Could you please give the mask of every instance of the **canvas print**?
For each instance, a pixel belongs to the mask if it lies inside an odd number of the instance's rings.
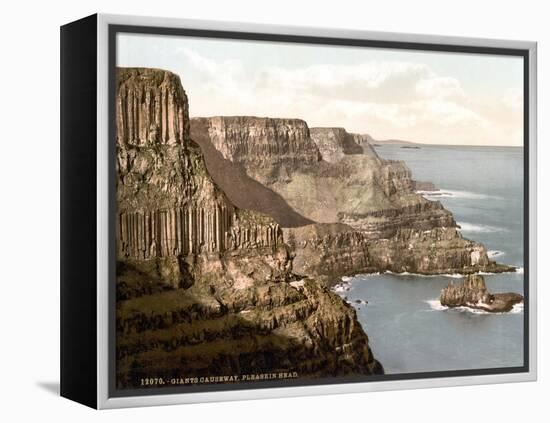
[[[116,35],[115,117],[116,241],[115,384],[118,391],[161,391],[171,389],[216,389],[380,380],[410,376],[431,377],[496,370],[504,372],[524,367],[524,138],[523,57],[504,55],[201,37],[128,33]]]

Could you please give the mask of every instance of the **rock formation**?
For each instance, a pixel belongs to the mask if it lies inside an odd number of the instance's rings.
[[[137,68],[122,68],[117,71],[116,109],[117,113],[117,298],[116,328],[117,332],[117,387],[122,388],[139,387],[141,377],[171,378],[283,371],[298,372],[300,377],[379,373],[383,370],[371,353],[367,337],[356,318],[355,310],[311,278],[299,278],[292,269],[293,252],[284,241],[280,225],[265,214],[236,207],[209,175],[200,149],[190,138],[187,97],[177,76],[167,71]],[[307,135],[307,127],[288,119],[275,129],[267,120],[255,135],[265,137],[265,144],[250,147],[244,139],[235,151],[244,156],[270,153],[282,163],[295,158],[296,162],[319,161],[310,154],[318,150],[310,140],[311,151],[301,153],[298,147]],[[279,145],[273,140],[286,140]]]
[[[515,304],[523,302],[523,296],[516,293],[500,293],[492,294],[487,290],[483,276],[477,275],[468,275],[461,284],[456,285],[452,282],[441,292],[440,301],[443,306],[452,307],[466,307],[483,310],[489,312],[509,312]]]
[[[357,231],[346,225],[337,223],[338,224],[313,224],[297,228],[283,228],[285,241],[293,248],[295,256],[293,263],[294,272],[301,275],[308,275],[329,286],[337,282],[341,276],[356,273],[367,273],[373,271],[369,254],[369,239],[364,233]]]
[[[456,226],[452,215],[438,202],[429,201],[414,193],[411,173],[403,161],[382,160],[364,139],[361,146],[349,147],[360,136],[353,136],[340,129],[329,132],[316,129],[312,138],[306,122],[295,119],[274,119],[251,117],[215,117],[211,118],[192,118],[191,123],[191,136],[205,150],[204,145],[209,143],[228,161],[240,166],[248,176],[280,195],[295,211],[306,218],[319,223],[345,223],[379,238],[389,235],[391,231],[403,226],[404,220],[429,221],[427,228],[435,226]],[[342,134],[343,139],[334,143],[347,146],[339,155],[340,159],[336,160],[333,154],[331,164],[325,160],[316,143],[321,144],[321,133],[331,134],[333,139]],[[224,188],[225,182],[221,178],[215,181]],[[330,142],[324,140],[325,147]],[[354,154],[345,154],[351,150]]]
[[[209,165],[213,149],[226,162],[238,167],[247,177],[277,193],[296,213],[319,226],[312,228],[305,223],[288,225],[267,209],[261,209],[284,227],[285,237],[295,250],[295,268],[298,273],[318,276],[326,280],[343,275],[369,271],[413,272],[427,274],[450,273],[472,273],[480,270],[496,272],[513,270],[509,267],[498,265],[488,259],[486,249],[480,244],[462,238],[452,214],[438,201],[430,201],[415,192],[420,185],[412,179],[411,171],[403,161],[385,160],[378,156],[366,135],[350,134],[342,128],[308,128],[304,121],[293,119],[275,119],[250,117],[191,118],[191,136],[200,145]],[[226,180],[221,176],[214,179],[225,190]],[[261,195],[248,203],[254,209],[253,203],[263,203]],[[247,185],[240,187],[248,192]],[[255,194],[251,189],[250,198]]]
[[[223,145],[218,145],[219,150],[210,142],[210,136],[215,134],[210,129],[210,119],[193,119],[192,138],[201,147],[209,173],[216,182],[222,187],[224,192],[237,207],[255,210],[273,217],[276,222],[285,227],[299,227],[313,223],[313,221],[304,217],[294,210],[280,195],[249,176],[244,169],[240,161],[234,162],[225,158],[221,152],[226,150]],[[219,119],[218,125],[222,124],[223,120]],[[251,165],[252,169],[256,167],[255,163]],[[260,158],[257,166],[261,167]]]
[[[310,128],[310,136],[317,146],[323,159],[328,162],[333,163],[340,161],[345,155],[356,154],[364,154],[376,156],[376,154],[365,136],[358,134],[353,134],[349,133],[343,128]]]
[[[413,190],[416,191],[437,191],[437,189],[433,183],[432,182],[422,181],[413,181]]]
[[[314,224],[298,228],[283,228],[284,238],[294,251],[293,269],[297,274],[310,276],[329,285],[333,285],[342,276],[360,273],[373,273],[390,271],[399,273],[404,272],[431,275],[444,273],[453,274],[459,273],[466,274],[474,273],[482,269],[488,272],[498,273],[515,270],[514,268],[498,264],[488,259],[485,248],[479,244],[463,238],[456,228],[436,228],[426,231],[409,228],[399,229],[392,238],[374,240],[367,234],[342,224]]]
[[[123,258],[135,258],[146,259],[156,257],[178,256],[203,252],[223,252],[227,250],[265,246],[276,246],[281,240],[280,226],[264,215],[238,210],[215,185],[208,174],[199,148],[189,140],[189,125],[187,99],[178,77],[174,74],[148,69],[120,69],[119,74],[119,86],[117,98],[117,140],[118,257]]]
[[[305,121],[298,119],[280,119],[235,116],[231,117],[193,118],[193,124],[203,125],[201,129],[207,131],[209,141],[226,159],[247,169],[247,173],[258,175],[258,179],[270,180],[270,172],[276,170],[282,174],[297,168],[310,167],[316,167],[321,158],[318,148],[310,137],[309,129]],[[280,175],[272,175],[276,178]],[[195,139],[194,133],[191,138]]]

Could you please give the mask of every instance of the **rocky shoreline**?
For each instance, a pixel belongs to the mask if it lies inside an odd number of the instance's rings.
[[[352,134],[341,128],[309,128],[304,120],[238,116],[189,119],[188,98],[177,75],[159,69],[121,68],[117,74],[117,321],[117,386],[136,387],[141,377],[177,378],[183,374],[196,375],[254,373],[269,371],[293,371],[304,377],[383,373],[383,367],[374,357],[368,337],[357,319],[356,310],[329,289],[341,276],[360,273],[403,272],[431,275],[452,273],[505,272],[516,269],[490,260],[483,244],[463,238],[452,214],[440,202],[428,200],[414,191],[434,187],[427,182],[415,182],[406,163],[379,158],[368,135]]]
[[[483,276],[479,275],[468,275],[459,285],[452,282],[441,292],[440,299],[441,305],[452,308],[461,307],[467,307],[492,313],[503,313],[511,311],[515,305],[523,302],[523,295],[511,292],[505,293],[490,293],[487,289]]]

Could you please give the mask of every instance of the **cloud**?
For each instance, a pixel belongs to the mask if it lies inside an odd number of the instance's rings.
[[[456,100],[464,99],[466,96],[458,80],[451,77],[442,77],[433,75],[429,78],[421,79],[416,83],[415,89],[419,96],[426,98],[439,98],[458,99]]]
[[[237,85],[246,83],[243,79],[244,71],[243,65],[240,61],[232,59],[231,60],[215,61],[201,55],[192,49],[183,47],[176,50],[182,57],[182,62],[187,65],[183,74],[184,77],[192,71],[194,76],[198,79],[209,89],[221,92],[227,92],[237,88]]]
[[[177,53],[181,58],[181,79],[190,98],[190,111],[193,116],[224,115],[253,115],[279,117],[297,117],[305,120],[312,126],[343,126],[351,131],[369,133],[378,138],[400,138],[423,142],[468,143],[490,144],[514,134],[514,143],[520,144],[522,139],[516,139],[521,132],[517,115],[523,101],[520,90],[507,92],[497,101],[477,98],[476,93],[467,93],[459,80],[447,75],[441,75],[425,64],[400,61],[371,61],[354,65],[334,64],[319,64],[291,69],[271,66],[251,66],[247,62],[233,59],[219,60],[211,59],[191,48],[178,48]]]
[[[360,101],[367,99],[371,101],[386,102],[401,101],[414,95],[414,84],[418,79],[429,76],[429,69],[424,65],[402,62],[371,62],[355,65],[315,65],[304,68],[291,70],[279,68],[263,69],[256,80],[256,89],[274,89],[288,91],[300,95],[322,96]]]

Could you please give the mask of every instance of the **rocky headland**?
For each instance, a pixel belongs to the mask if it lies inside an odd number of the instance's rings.
[[[286,371],[297,372],[300,378],[356,374],[368,375],[383,372],[381,365],[374,359],[367,336],[357,320],[355,310],[314,278],[316,272],[295,272],[293,265],[298,255],[286,238],[280,221],[286,215],[285,228],[313,225],[311,218],[290,206],[281,194],[257,181],[269,179],[278,184],[286,171],[291,181],[295,169],[316,166],[322,159],[305,123],[297,120],[265,120],[263,125],[236,117],[225,133],[248,132],[251,138],[224,145],[225,138],[212,139],[213,151],[192,141],[187,96],[177,76],[162,69],[120,68],[117,72],[116,112],[117,124],[117,243],[116,373],[118,388],[137,388],[144,377],[176,378]],[[241,194],[227,186],[219,172],[211,170],[215,150],[236,166],[252,166],[263,175],[256,179],[234,167],[231,180],[242,181]],[[211,160],[205,164],[204,153]],[[268,206],[261,206],[267,197]]]
[[[441,305],[452,308],[459,307],[467,307],[480,310],[499,313],[511,311],[514,305],[523,302],[523,296],[516,293],[490,293],[487,289],[483,276],[477,275],[468,275],[462,283],[458,284],[451,283],[441,292],[440,301]]]
[[[191,118],[191,136],[200,146],[205,155],[206,166],[236,168],[242,176],[240,190],[248,193],[247,206],[256,211],[254,204],[263,204],[261,210],[281,225],[286,243],[293,248],[295,273],[312,276],[331,284],[340,276],[363,272],[389,271],[428,274],[491,272],[504,272],[515,269],[489,261],[486,248],[477,242],[463,238],[452,214],[438,201],[431,201],[415,192],[424,188],[435,188],[430,183],[413,181],[410,170],[403,161],[385,160],[377,154],[368,135],[352,134],[341,128],[308,128],[307,123],[298,119],[280,119],[236,116],[236,117]],[[294,212],[294,218],[283,220],[264,205],[272,203],[273,196]],[[214,181],[232,198],[232,189],[227,179],[213,172]],[[270,193],[269,197],[248,187],[258,182]]]

